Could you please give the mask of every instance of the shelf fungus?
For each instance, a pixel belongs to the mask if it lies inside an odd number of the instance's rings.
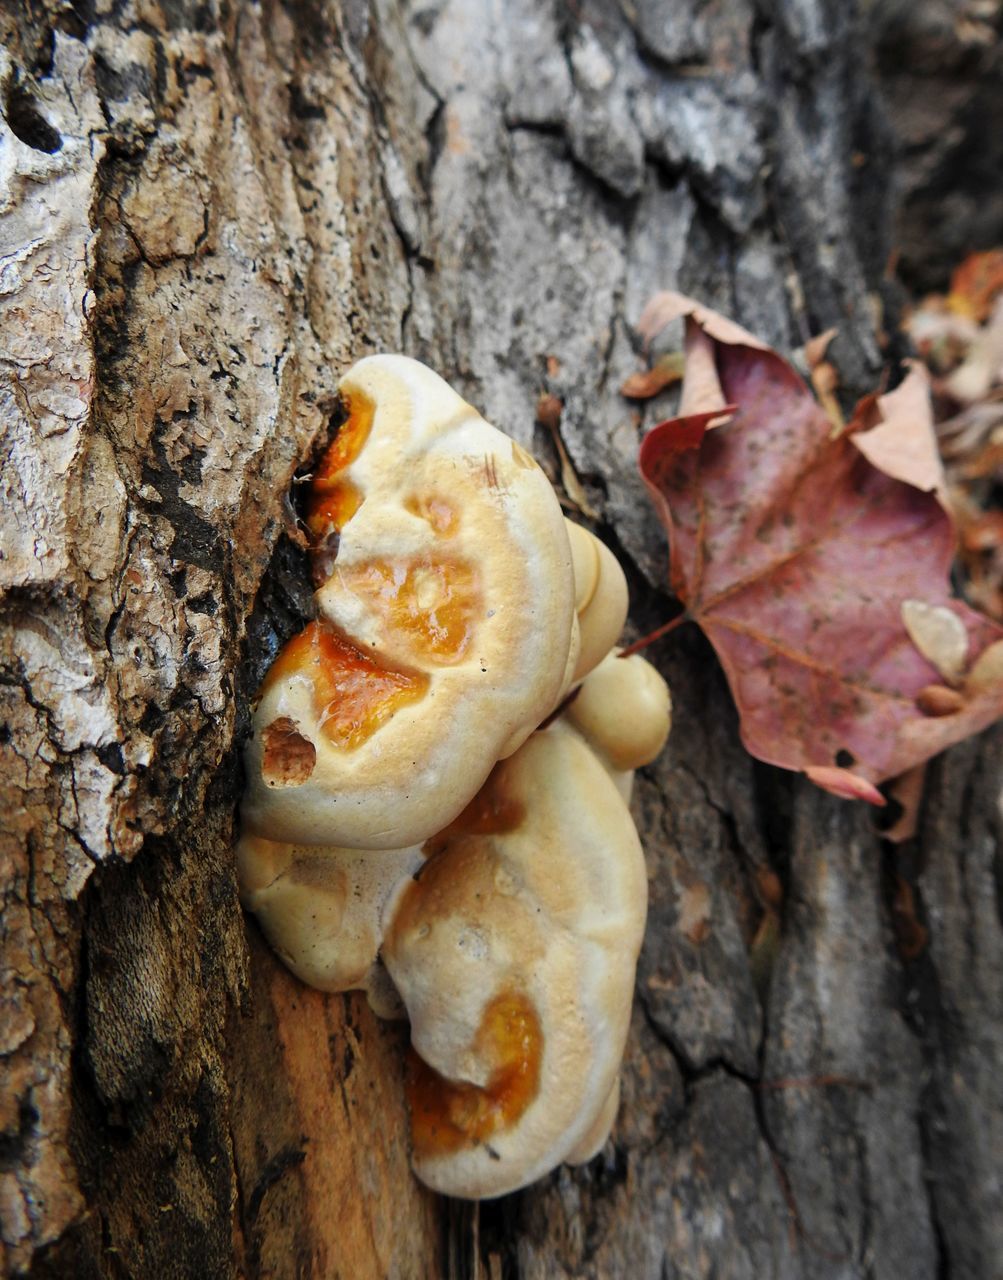
[[[403,892],[383,942],[383,959],[410,1017],[413,1049],[409,1087],[414,1167],[421,1180],[445,1194],[488,1198],[512,1190],[545,1174],[587,1142],[614,1089],[626,1038],[647,899],[644,859],[632,819],[611,777],[584,740],[561,717],[498,766],[466,812],[429,845],[429,862]]]
[[[642,657],[620,659],[613,650],[627,615],[627,586],[617,560],[592,534],[563,520],[554,492],[530,456],[486,423],[432,372],[401,356],[378,356],[361,361],[340,383],[348,414],[312,483],[308,519],[315,546],[318,618],[281,650],[260,691],[246,763],[248,778],[237,859],[241,895],[280,957],[302,980],[325,991],[365,990],[377,1014],[409,1018],[412,1044],[408,1073],[413,1164],[418,1177],[440,1193],[469,1198],[495,1197],[525,1185],[562,1163],[586,1161],[602,1147],[613,1124],[647,894],[643,854],[627,804],[634,769],[654,758],[669,732],[670,704],[665,682]]]
[[[341,380],[340,393],[349,411],[312,484],[308,521],[316,546],[318,619],[284,646],[264,682],[246,759],[248,786],[243,812],[245,828],[267,838],[371,849],[408,846],[450,822],[484,781],[497,760],[511,754],[551,710],[559,693],[577,628],[570,548],[557,498],[541,469],[522,448],[487,423],[432,371],[402,356],[377,356],[362,360]]]

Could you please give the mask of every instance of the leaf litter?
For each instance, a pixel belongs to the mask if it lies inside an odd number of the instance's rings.
[[[719,655],[737,706],[744,745],[756,758],[803,773],[834,794],[884,803],[877,785],[914,769],[940,750],[981,730],[1003,715],[1003,627],[952,595],[950,575],[957,539],[954,495],[939,456],[926,368],[914,362],[898,389],[864,398],[843,430],[779,354],[724,317],[676,293],[661,293],[648,302],[637,328],[647,343],[671,320],[686,317],[686,364],[679,415],[654,427],[641,444],[640,470],[670,541],[670,584],[687,611],[663,631],[687,619],[698,622]],[[820,340],[812,353],[812,370],[824,363],[825,344]],[[960,345],[953,358],[961,364],[968,357]]]

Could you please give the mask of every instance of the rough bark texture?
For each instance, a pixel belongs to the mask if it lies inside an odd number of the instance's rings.
[[[878,5],[865,21],[845,0],[579,0],[289,1],[163,0],[7,3],[0,80],[0,357],[3,363],[0,930],[0,1267],[41,1276],[915,1277],[1003,1277],[1003,956],[999,732],[958,748],[931,770],[921,839],[895,852],[870,830],[868,816],[744,755],[724,683],[700,637],[681,633],[653,652],[672,684],[678,714],[670,750],[638,783],[636,810],[649,857],[652,902],[616,1137],[590,1165],[477,1211],[426,1194],[408,1174],[400,1028],[379,1025],[360,998],[322,997],[291,980],[240,914],[230,860],[248,701],[275,648],[311,611],[305,566],[288,538],[290,480],[328,437],[337,375],[365,352],[402,349],[428,361],[559,476],[554,440],[533,423],[541,390],[563,398],[562,441],[632,579],[637,633],[663,619],[665,550],[634,469],[639,432],[669,401],[638,413],[616,391],[637,362],[630,324],[656,287],[683,288],[787,350],[831,324],[848,392],[864,391],[881,373],[881,277],[892,242],[893,174],[903,174],[903,240],[917,280],[955,241],[929,242],[930,221],[949,193],[973,241],[999,235],[999,188],[945,186],[981,142],[972,120],[1000,98],[999,55],[962,23],[998,32],[999,6]],[[889,95],[912,124],[902,147],[884,121],[873,79],[876,48]],[[939,133],[920,109],[927,75],[948,95]],[[944,31],[957,59],[906,63],[900,50],[935,49]]]

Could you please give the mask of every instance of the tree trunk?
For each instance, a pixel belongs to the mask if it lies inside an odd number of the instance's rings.
[[[893,45],[907,27],[918,42],[948,3],[877,6],[867,27],[844,0],[545,0],[286,0],[5,1],[0,252],[3,456],[0,911],[0,1236],[6,1273],[90,1277],[910,1277],[1003,1277],[1003,983],[998,731],[954,750],[930,771],[920,838],[896,850],[872,832],[869,816],[745,755],[724,680],[701,637],[679,632],[651,651],[672,685],[677,722],[665,757],[639,777],[635,807],[651,870],[651,908],[615,1137],[591,1164],[479,1209],[433,1197],[409,1173],[401,1027],[378,1023],[361,997],[325,997],[298,984],[239,911],[231,856],[250,698],[277,645],[311,613],[307,571],[288,531],[291,479],[328,439],[338,375],[366,352],[400,349],[426,361],[561,478],[555,439],[533,421],[541,390],[564,399],[560,436],[592,507],[631,575],[636,635],[666,617],[665,546],[635,471],[639,434],[665,404],[637,411],[617,390],[638,363],[630,325],[653,290],[670,286],[700,297],[787,351],[831,324],[848,395],[874,386],[888,356],[894,140],[878,108],[871,64],[877,46],[892,94],[923,93],[922,62],[902,73]],[[912,168],[908,246],[919,263],[937,183]],[[974,47],[957,80],[998,85],[999,57]],[[951,99],[964,127],[972,101]]]

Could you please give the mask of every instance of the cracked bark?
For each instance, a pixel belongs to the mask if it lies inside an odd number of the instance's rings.
[[[307,569],[287,536],[290,481],[329,434],[337,375],[362,353],[400,347],[432,364],[559,476],[552,438],[533,419],[541,389],[563,399],[562,440],[632,579],[636,635],[665,618],[664,548],[633,469],[639,432],[668,402],[635,412],[616,392],[637,361],[629,325],[658,286],[694,292],[786,350],[832,323],[849,393],[870,388],[886,358],[877,341],[897,182],[904,195],[898,225],[912,279],[956,249],[928,231],[943,207],[976,247],[1000,234],[986,167],[967,168],[979,112],[999,98],[998,7],[956,23],[942,0],[854,8],[832,0],[595,3],[309,0],[240,5],[157,0],[83,6],[6,4],[3,20],[0,242],[3,456],[0,911],[0,1238],[5,1273],[94,1276],[989,1277],[1003,1275],[1000,809],[1003,734],[960,746],[931,770],[922,837],[900,852],[882,846],[862,814],[744,756],[722,677],[701,637],[681,631],[652,653],[672,684],[678,715],[671,750],[639,780],[636,809],[651,864],[652,906],[615,1138],[590,1165],[478,1210],[425,1194],[408,1174],[399,1029],[379,1025],[361,999],[321,997],[286,975],[239,913],[230,858],[249,698],[277,646],[311,611]],[[911,887],[926,945],[896,947],[896,892]],[[927,80],[947,95],[948,122],[923,107]],[[895,108],[890,129],[876,96],[875,67]],[[760,924],[769,906],[780,932],[764,949]]]

